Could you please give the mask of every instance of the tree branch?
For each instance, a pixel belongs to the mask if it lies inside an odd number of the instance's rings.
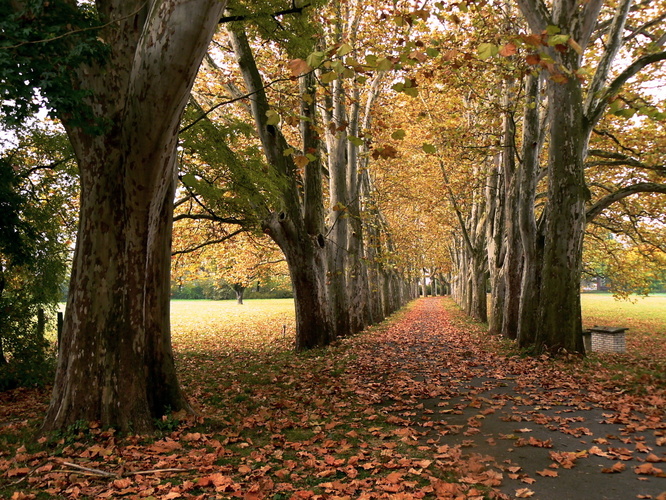
[[[192,214],[187,213],[183,214],[174,215],[173,220],[175,222],[181,220],[205,220],[228,224],[243,225],[245,221],[239,219],[233,218],[220,217],[216,215],[212,214]]]
[[[245,231],[246,230],[242,228],[228,234],[221,238],[214,240],[210,240],[200,244],[194,247],[182,250],[174,251],[170,254],[173,256],[182,254],[191,253],[195,251],[210,245],[220,243],[225,241]]]
[[[255,19],[263,17],[275,17],[284,15],[293,14],[300,14],[307,8],[312,4],[306,4],[300,7],[294,7],[280,11],[272,13],[260,13],[243,15],[229,16],[225,16],[221,17],[218,23],[221,24],[238,21],[242,21],[251,19]]]
[[[540,33],[544,31],[549,24],[552,24],[551,15],[543,0],[516,0],[519,8],[529,25],[531,30],[536,33]]]
[[[664,60],[666,60],[666,51],[656,53],[647,55],[636,60],[614,79],[606,89],[600,98],[590,102],[590,107],[586,106],[586,117],[590,126],[596,124],[601,117],[608,104],[608,99],[618,93],[621,88],[627,81],[638,73],[642,69],[650,64]]]
[[[666,194],[666,184],[652,183],[645,182],[624,187],[602,198],[589,208],[586,213],[586,220],[589,222],[599,215],[601,212],[614,203],[628,196],[639,193],[659,193]]]
[[[616,11],[611,24],[605,49],[600,60],[589,88],[587,97],[584,107],[584,115],[588,118],[591,128],[595,122],[591,117],[591,112],[597,105],[599,101],[604,102],[606,95],[600,96],[601,91],[607,79],[612,64],[618,52],[622,45],[622,36],[626,20],[632,0],[621,0],[620,4],[616,7]]]

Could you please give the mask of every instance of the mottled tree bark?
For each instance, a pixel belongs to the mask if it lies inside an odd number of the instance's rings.
[[[125,430],[144,431],[167,409],[189,408],[177,384],[170,344],[168,314],[171,216],[178,125],[201,60],[217,24],[223,3],[212,0],[154,1],[98,1],[97,6],[101,20],[107,25],[100,34],[109,45],[112,53],[104,66],[81,67],[72,76],[75,86],[92,92],[88,102],[105,129],[98,135],[70,124],[66,117],[62,117],[77,158],[81,180],[80,222],[55,384],[44,426],[47,430],[65,428],[79,420],[94,421]]]

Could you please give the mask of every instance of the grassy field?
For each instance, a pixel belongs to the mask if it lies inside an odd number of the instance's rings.
[[[647,297],[633,297],[630,301],[624,300],[616,300],[611,294],[596,294],[584,293],[581,297],[584,321],[586,327],[594,325],[603,325],[624,326],[636,331],[652,331],[656,333],[666,334],[666,294],[657,294]]]
[[[630,301],[622,300],[616,300],[611,294],[582,294],[581,298],[584,328],[588,328],[595,325],[625,327],[630,329],[626,332],[627,354],[659,361],[666,364],[666,294],[657,294],[647,297],[633,297]]]
[[[244,350],[263,349],[284,345],[295,337],[294,299],[282,299],[258,300],[245,300],[243,305],[239,305],[235,300],[221,301],[199,300],[175,300],[171,302],[172,341],[176,350],[198,350],[211,348],[218,350]]]

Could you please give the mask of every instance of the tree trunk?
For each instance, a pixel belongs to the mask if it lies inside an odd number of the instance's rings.
[[[77,86],[92,92],[90,104],[107,128],[100,134],[92,134],[63,120],[76,155],[81,176],[81,198],[80,221],[57,371],[51,401],[44,425],[46,430],[62,429],[78,421],[100,421],[102,425],[138,432],[149,430],[166,409],[188,408],[177,384],[170,345],[168,297],[169,291],[171,214],[178,125],[198,68],[217,23],[224,3],[211,0],[163,1],[139,9],[140,3],[123,4],[119,10],[104,2],[97,2],[101,19],[108,22],[101,35],[111,46],[110,60],[102,67],[85,67],[76,71]]]
[[[327,130],[330,211],[329,216],[330,229],[328,233],[329,242],[327,246],[328,254],[328,291],[329,303],[334,326],[335,337],[346,337],[350,332],[349,304],[347,282],[348,211],[347,169],[348,165],[347,155],[346,110],[344,103],[345,96],[343,85],[343,81],[340,77],[332,83],[332,113],[328,119]]]
[[[328,345],[334,338],[334,331],[328,311],[325,277],[325,248],[312,245],[312,239],[306,234],[302,234],[296,224],[288,218],[281,218],[278,214],[274,214],[264,222],[264,229],[281,248],[287,261],[294,292],[297,334],[296,341],[296,349],[301,350]]]
[[[270,109],[262,79],[245,33],[241,27],[237,26],[227,31],[247,89],[250,95],[251,110],[267,162],[281,180],[280,200],[283,205],[283,212],[268,214],[262,223],[263,229],[283,251],[287,262],[294,291],[296,322],[296,348],[300,350],[326,345],[334,339],[334,332],[330,316],[326,287],[325,239],[322,233],[321,220],[323,212],[323,202],[316,182],[322,178],[318,159],[306,165],[304,205],[296,181],[296,168],[292,158],[283,154],[289,145],[279,129],[268,123],[267,113]],[[305,112],[313,114],[302,125],[305,153],[312,147],[316,151],[314,108],[304,108]]]
[[[517,339],[522,276],[523,254],[520,239],[520,234],[518,216],[518,181],[515,160],[516,129],[511,108],[516,104],[512,87],[515,81],[511,80],[506,82],[506,88],[503,100],[504,113],[502,166],[504,177],[504,192],[503,196],[505,211],[504,235],[506,252],[503,263],[504,286],[505,290],[503,308],[501,330],[502,335],[512,339]]]
[[[579,79],[570,76],[566,83],[548,81],[548,95],[550,110],[550,137],[548,171],[549,177],[544,249],[539,304],[539,327],[537,337],[537,349],[555,351],[562,349],[572,352],[584,352],[580,303],[580,283],[582,267],[582,247],[585,223],[585,203],[589,195],[584,179],[583,162],[583,150],[586,142],[583,131],[582,96]]]
[[[487,254],[491,293],[491,306],[488,320],[490,335],[496,335],[501,333],[503,319],[505,292],[504,269],[503,264],[505,252],[504,239],[504,206],[505,202],[503,184],[504,186],[504,177],[500,172],[500,157],[496,159],[495,164],[487,178],[486,185],[486,203],[488,216],[486,227]]]
[[[350,328],[352,333],[357,333],[373,322],[371,306],[371,296],[367,261],[364,257],[366,252],[364,242],[364,229],[361,214],[362,197],[367,197],[370,193],[365,193],[362,187],[361,176],[365,174],[369,158],[367,154],[359,159],[359,146],[351,141],[347,141],[348,152],[347,187],[349,201],[347,208],[349,227],[347,251],[348,251],[348,297],[353,298],[350,302]],[[360,102],[359,83],[353,82],[353,98],[350,108],[349,127],[349,134],[359,137]],[[366,114],[363,125],[364,130],[370,128],[370,105],[376,96],[373,84],[366,107]],[[359,174],[359,162],[363,162],[361,169],[363,173]]]
[[[517,337],[519,345],[522,348],[534,347],[538,325],[537,313],[539,302],[539,294],[543,245],[537,237],[537,227],[534,210],[541,144],[540,139],[538,103],[540,90],[540,77],[531,75],[526,78],[526,103],[523,122],[522,155],[523,161],[519,173],[519,184],[518,221],[524,258]]]
[[[238,305],[243,305],[243,298],[246,287],[240,284],[237,283],[233,285],[234,292],[235,291],[237,302]]]

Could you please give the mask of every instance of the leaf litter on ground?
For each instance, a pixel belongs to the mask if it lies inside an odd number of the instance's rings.
[[[583,361],[574,356],[530,358],[511,350],[504,340],[487,336],[482,326],[466,319],[448,298],[419,299],[386,323],[355,336],[337,341],[333,346],[304,353],[292,353],[293,315],[288,314],[289,301],[268,313],[246,309],[240,322],[208,318],[197,327],[195,321],[174,322],[174,342],[181,380],[199,415],[169,414],[157,423],[160,432],[155,436],[119,436],[90,422],[61,435],[40,437],[37,431],[48,395],[46,391],[22,391],[0,394],[2,401],[0,436],[0,492],[15,500],[35,498],[42,493],[54,498],[116,498],[373,499],[420,499],[549,498],[537,488],[549,481],[567,481],[567,473],[595,460],[605,461],[596,470],[601,485],[608,477],[641,482],[630,491],[631,497],[666,499],[659,485],[664,483],[666,432],[664,409],[665,388],[656,384],[647,391],[634,391],[633,382],[624,386],[614,379],[614,371],[601,360]],[[531,469],[517,459],[520,454],[541,460]],[[576,450],[560,450],[561,439],[577,440]],[[591,425],[585,419],[585,411],[596,411],[601,420]],[[611,427],[614,433],[594,434],[599,425]]]

